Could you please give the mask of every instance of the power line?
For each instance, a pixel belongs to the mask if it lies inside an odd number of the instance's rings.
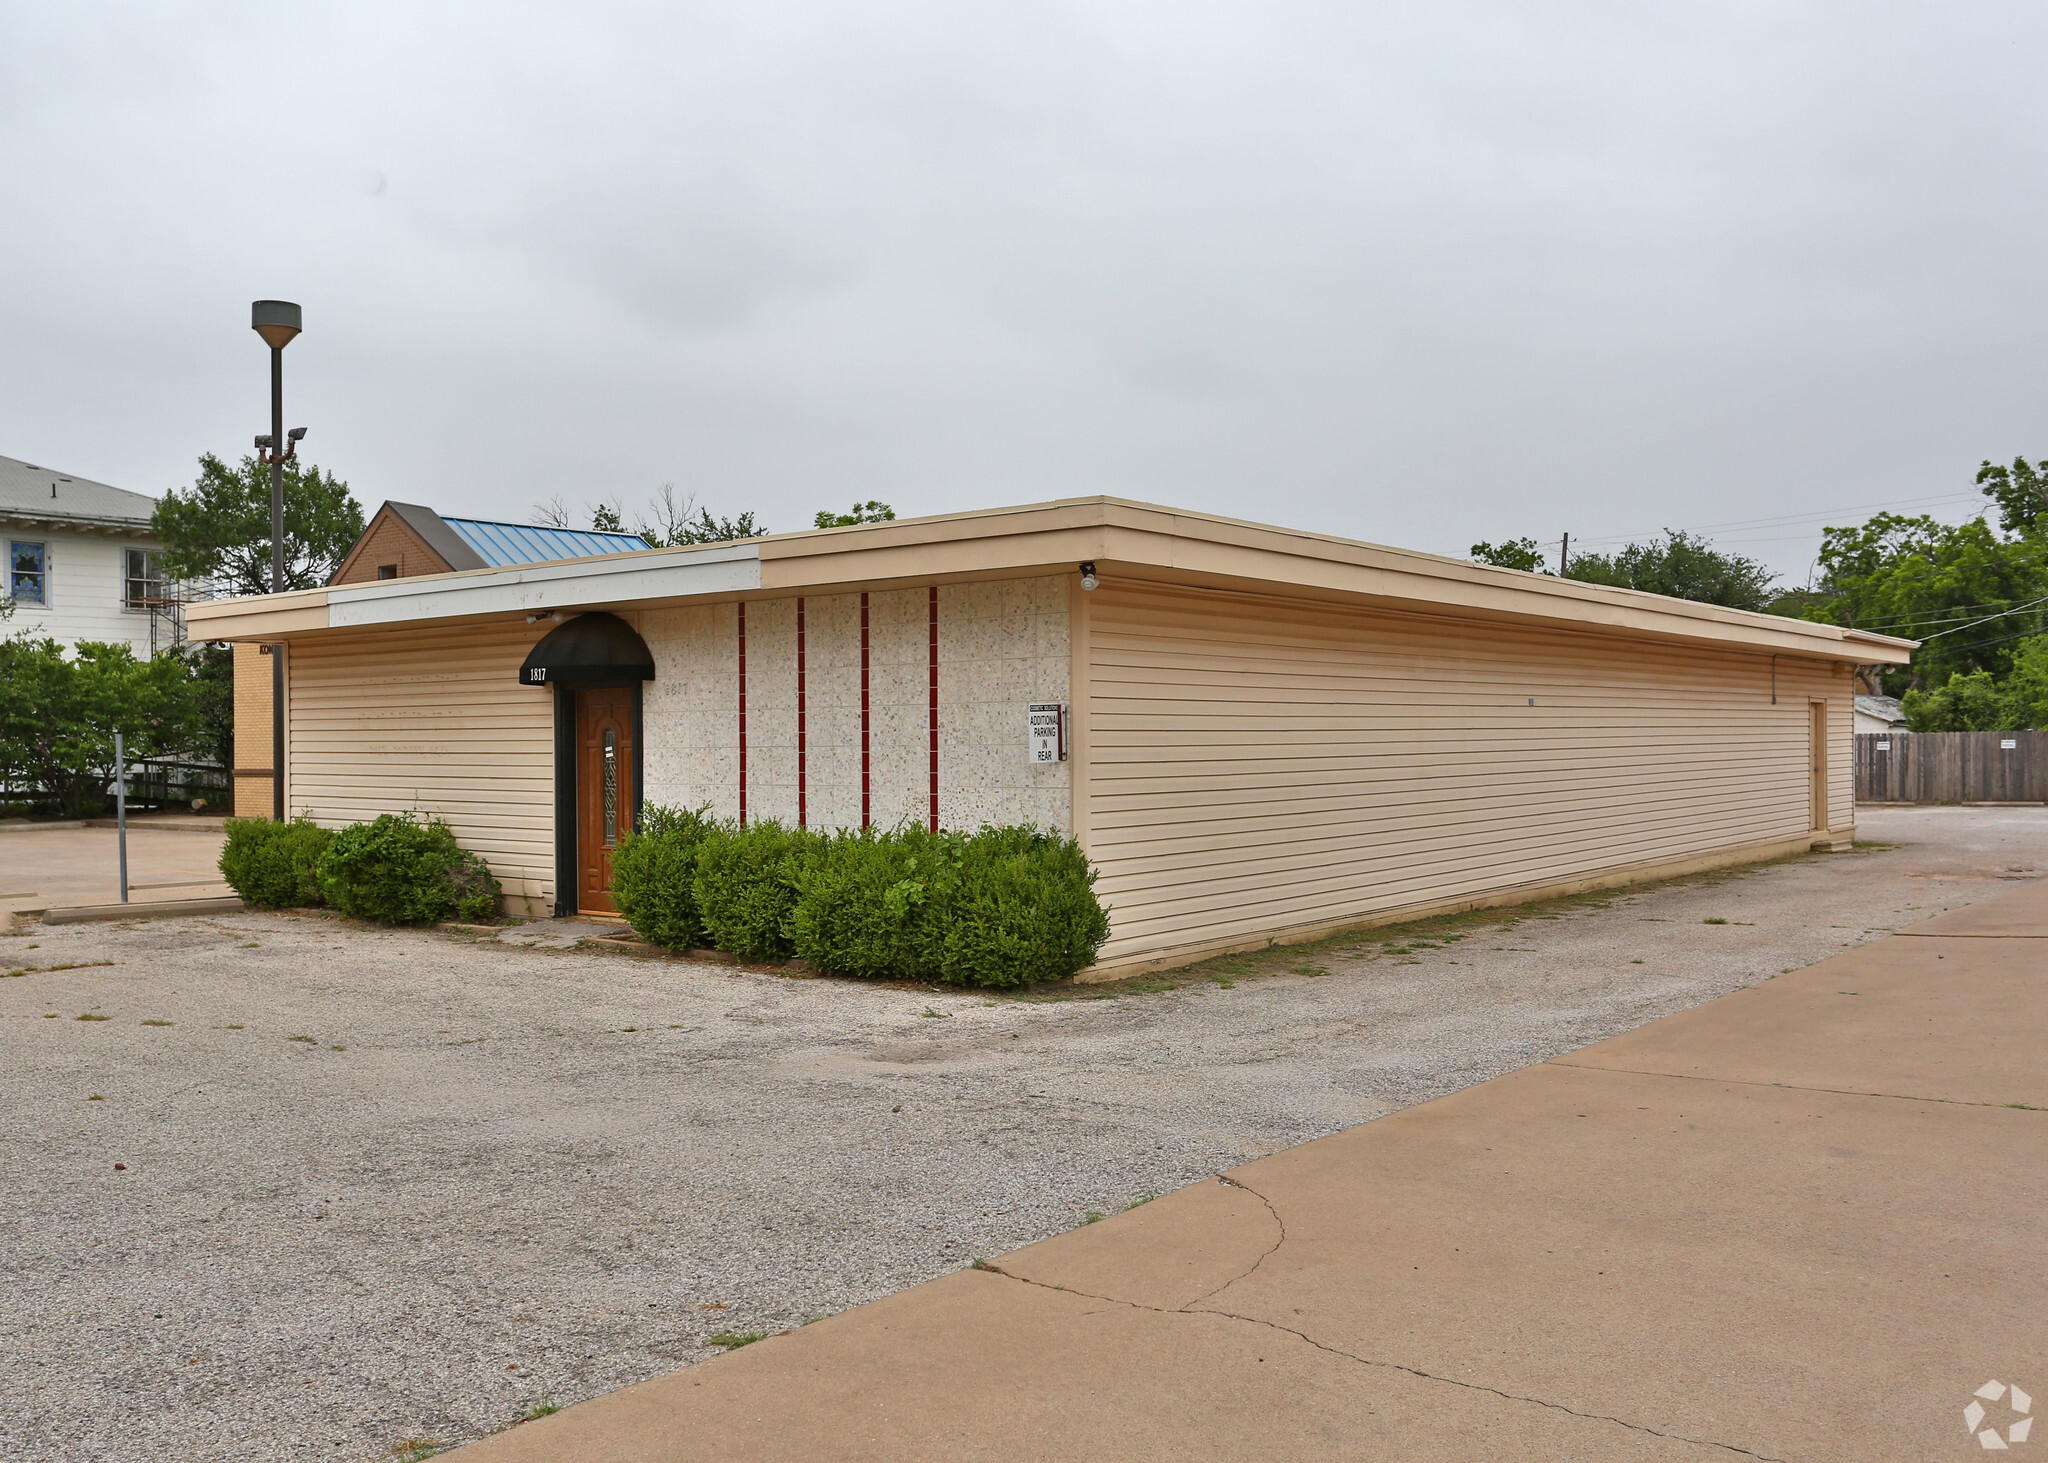
[[[1958,632],[1973,625],[1986,623],[1991,620],[2006,618],[2011,615],[2048,602],[2048,595],[2016,606],[2010,610],[1987,616],[1955,626],[1948,630],[1939,631],[1932,635],[1920,637],[1923,641]]]
[[[1979,499],[1981,492],[1971,491],[1908,498],[1767,517],[1694,525],[1678,531],[1691,533],[1722,529],[1743,529],[1788,526],[1800,522],[1893,507]],[[1581,538],[1582,543],[1592,545],[1632,542],[1643,534]],[[1786,541],[1759,539],[1754,542]],[[1662,532],[1672,531],[1667,527]]]

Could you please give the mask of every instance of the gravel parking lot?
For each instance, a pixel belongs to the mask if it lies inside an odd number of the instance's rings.
[[[0,940],[0,1041],[8,1117],[0,1137],[0,1348],[13,1378],[0,1455],[42,1460],[387,1459],[405,1439],[453,1442],[708,1355],[715,1335],[773,1331],[865,1301],[1242,1162],[1616,1033],[1988,894],[2048,866],[2048,809],[1866,811],[1861,834],[1894,844],[1469,920],[1434,936],[1372,936],[1201,967],[1169,989],[1030,1001],[854,983],[271,915],[42,928]]]

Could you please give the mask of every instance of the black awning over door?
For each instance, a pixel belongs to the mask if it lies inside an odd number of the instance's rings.
[[[581,614],[557,627],[538,642],[520,667],[519,682],[524,685],[627,683],[655,679],[655,669],[651,654],[638,633],[616,615],[603,612]]]

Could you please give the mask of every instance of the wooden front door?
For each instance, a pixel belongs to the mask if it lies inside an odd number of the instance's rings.
[[[621,837],[632,830],[634,805],[633,689],[626,687],[580,689],[576,691],[577,907],[582,912],[616,913],[611,896],[612,856]]]

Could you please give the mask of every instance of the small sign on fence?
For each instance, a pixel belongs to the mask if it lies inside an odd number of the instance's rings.
[[[1880,752],[1888,752],[1891,747],[1890,741],[1878,741],[1875,745],[1875,751]]]
[[[2001,750],[2014,750],[2017,746],[2017,739],[2002,739],[2000,744]]]

